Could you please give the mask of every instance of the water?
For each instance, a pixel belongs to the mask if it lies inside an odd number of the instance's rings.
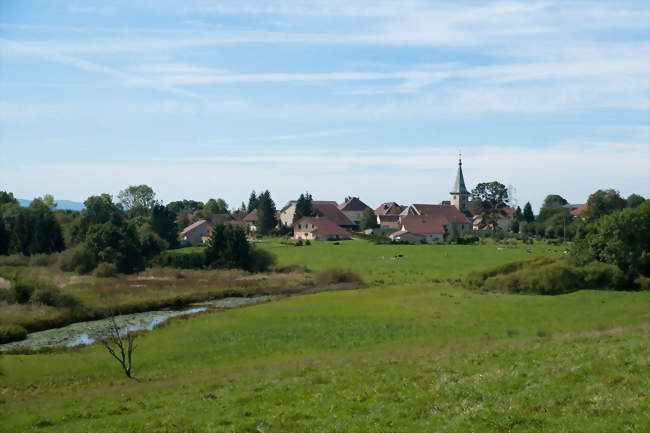
[[[30,333],[25,340],[0,345],[0,351],[27,349],[35,350],[46,347],[71,347],[89,344],[108,337],[110,333],[111,319],[102,319],[91,321],[74,323],[65,327]],[[205,311],[215,308],[228,309],[270,301],[278,298],[278,296],[260,296],[251,298],[233,297],[191,304],[191,308],[183,310],[162,310],[115,316],[116,323],[122,332],[130,332],[142,330],[151,330],[156,326],[172,317],[176,317]]]

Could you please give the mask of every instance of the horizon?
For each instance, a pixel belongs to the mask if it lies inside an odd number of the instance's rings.
[[[650,58],[649,3],[640,1],[594,2],[586,9],[583,2],[436,2],[284,2],[268,6],[235,2],[136,2],[7,2],[0,9],[0,188],[28,200],[50,193],[57,199],[81,202],[93,194],[116,194],[130,185],[149,184],[161,201],[223,199],[234,209],[253,191],[269,190],[279,207],[306,191],[322,201],[356,195],[373,208],[383,202],[434,203],[447,200],[456,175],[458,151],[462,151],[467,188],[495,180],[515,187],[515,206],[530,202],[537,213],[547,194],[559,194],[570,203],[584,203],[595,190],[613,188],[626,197],[633,193],[650,196]]]

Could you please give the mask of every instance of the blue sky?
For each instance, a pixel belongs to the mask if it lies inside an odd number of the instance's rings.
[[[495,180],[513,186],[518,204],[530,201],[536,209],[547,194],[557,193],[579,204],[598,188],[616,188],[624,197],[634,192],[650,197],[650,7],[648,2],[602,1],[397,2],[328,0],[267,2],[225,1],[4,1],[0,5],[0,187],[24,199],[51,193],[57,198],[81,201],[100,192],[115,194],[128,185],[145,183],[152,186],[162,200],[223,198],[236,207],[253,190],[269,189],[279,206],[308,189],[317,199],[341,201],[346,195],[356,195],[373,207],[386,200],[404,203],[436,203],[446,199],[455,178],[458,151],[462,148],[466,185]]]

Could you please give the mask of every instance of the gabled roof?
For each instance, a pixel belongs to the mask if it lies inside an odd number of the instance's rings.
[[[401,206],[399,205],[395,202],[387,202],[383,203],[378,207],[374,211],[376,215],[383,215],[392,214],[391,210],[394,209],[399,209],[400,213],[401,211]],[[398,211],[397,214],[399,213]]]
[[[443,215],[429,216],[410,215],[402,217],[401,222],[402,228],[407,231],[416,234],[444,234],[445,230],[444,225],[450,223]]]
[[[574,209],[569,213],[574,216],[578,216],[587,208],[587,204],[585,203]]]
[[[307,223],[315,225],[313,232],[325,236],[329,235],[333,235],[348,236],[350,232],[348,232],[332,221],[328,218],[324,217],[303,217],[294,223],[294,231],[297,225]]]
[[[336,224],[340,226],[354,226],[354,223],[338,209],[338,207],[330,202],[312,202],[312,208],[314,211],[318,210],[322,215],[323,217],[327,218]]]
[[[365,204],[357,197],[349,197],[345,202],[338,206],[339,209],[343,211],[362,211],[370,207]]]
[[[441,205],[419,204],[413,204],[400,215],[439,216],[444,216],[448,222],[454,221],[454,222],[462,224],[469,224],[470,222],[466,215],[454,206]]]
[[[190,225],[186,227],[182,230],[181,235],[185,234],[198,228],[204,225],[204,224],[208,224],[209,227],[212,227],[212,224],[208,221],[204,219],[201,219]]]
[[[248,222],[257,222],[258,219],[257,214],[257,209],[254,209],[248,214],[244,217],[243,221]]]

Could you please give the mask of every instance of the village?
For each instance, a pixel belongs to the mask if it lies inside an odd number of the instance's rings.
[[[431,243],[443,241],[445,235],[454,230],[459,234],[480,233],[487,228],[508,231],[516,210],[504,203],[500,207],[500,214],[494,223],[485,222],[482,216],[472,212],[471,194],[465,184],[461,161],[459,157],[457,173],[449,198],[436,204],[421,204],[401,205],[394,201],[385,202],[373,209],[357,197],[347,197],[341,202],[311,200],[312,215],[296,218],[297,200],[292,200],[285,204],[276,214],[276,222],[292,234],[294,240],[315,241],[334,241],[351,239],[353,232],[362,232],[367,235],[379,234],[386,236],[393,242],[408,243]],[[182,246],[207,244],[215,224],[219,223],[244,228],[251,236],[257,232],[258,220],[258,208],[248,213],[237,213],[216,215],[212,220],[200,219],[185,227],[180,234]],[[361,222],[371,211],[376,221],[371,228],[364,228]],[[586,205],[567,205],[573,217],[578,216]]]

